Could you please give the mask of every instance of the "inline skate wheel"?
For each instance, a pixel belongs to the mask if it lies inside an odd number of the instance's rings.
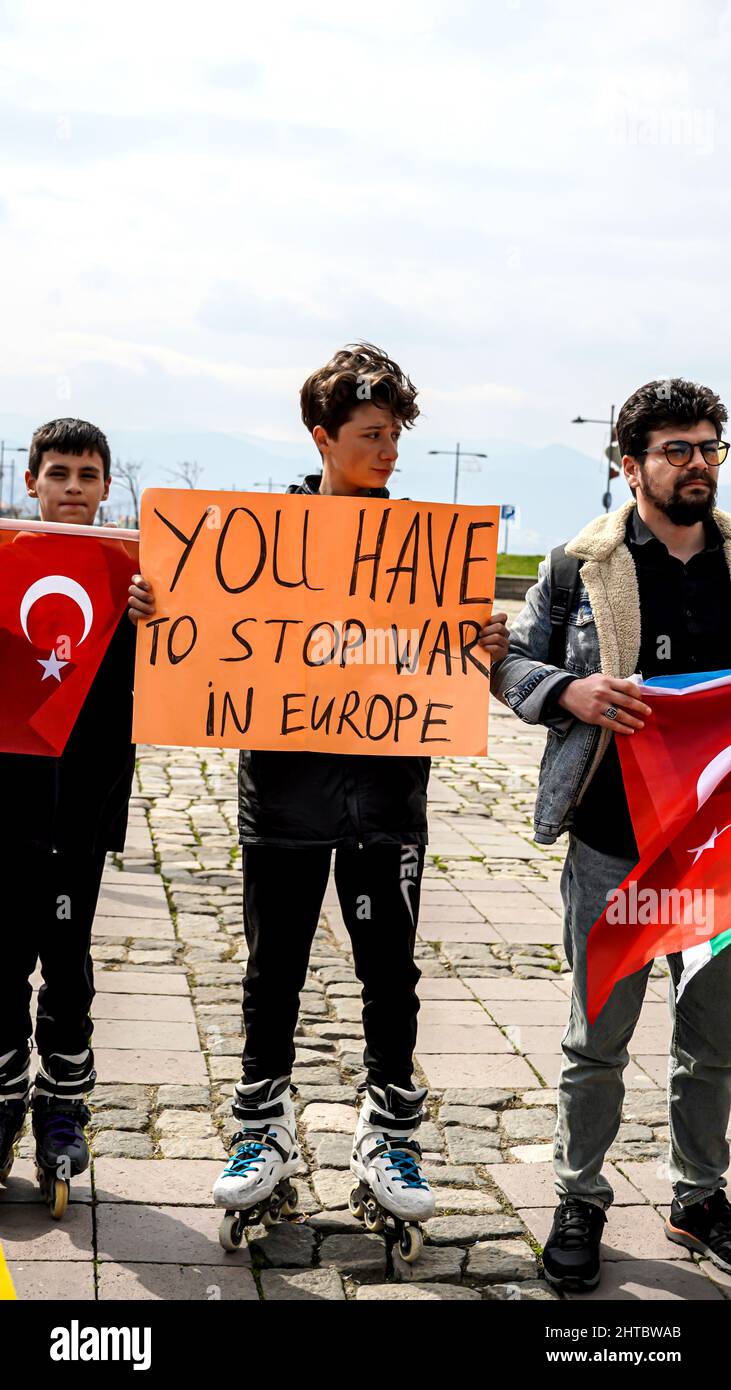
[[[233,1252],[239,1248],[242,1241],[244,1230],[243,1224],[240,1220],[238,1214],[234,1212],[226,1212],[219,1228],[219,1240],[223,1249],[229,1252]]]
[[[359,1189],[356,1187],[350,1191],[348,1202],[349,1210],[352,1215],[359,1220],[363,1220],[364,1216],[364,1207],[359,1195]]]
[[[261,1218],[263,1226],[268,1230],[280,1223],[280,1207],[275,1208],[270,1208],[264,1211]]]
[[[295,1188],[290,1188],[285,1198],[281,1209],[284,1216],[289,1217],[296,1214],[298,1207],[298,1196]]]
[[[368,1204],[364,1208],[364,1220],[366,1228],[369,1232],[378,1234],[384,1231],[385,1221],[375,1205]]]
[[[403,1227],[399,1240],[399,1252],[404,1262],[411,1264],[419,1258],[423,1248],[423,1234],[417,1225]]]
[[[52,1178],[48,1190],[48,1199],[50,1214],[53,1220],[60,1220],[66,1211],[69,1195],[69,1185],[64,1179]]]

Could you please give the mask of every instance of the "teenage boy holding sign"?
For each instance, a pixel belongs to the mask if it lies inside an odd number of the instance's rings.
[[[236,1085],[232,1112],[242,1123],[232,1142],[232,1155],[214,1187],[214,1201],[234,1212],[281,1202],[300,1159],[290,1087],[300,997],[335,849],[335,883],[363,994],[365,1094],[354,1138],[351,1168],[360,1183],[351,1206],[377,1230],[382,1217],[377,1207],[396,1218],[407,1258],[418,1254],[419,1236],[402,1227],[431,1217],[435,1202],[420,1168],[421,1151],[414,1137],[424,1113],[425,1088],[414,1086],[413,1067],[420,972],[413,958],[427,833],[428,758],[291,752],[242,751],[239,768],[239,826],[244,868],[244,924],[249,953],[242,1006],[246,1033],[241,1082]],[[396,465],[401,430],[413,426],[419,413],[414,385],[395,362],[370,344],[348,345],[307,379],[300,394],[302,417],[321,455],[322,471],[289,488],[289,492],[325,496],[389,497],[386,485]],[[497,661],[507,653],[506,614],[497,614],[481,631],[480,643]],[[131,588],[130,612],[146,619],[154,610],[149,586],[140,580]]]

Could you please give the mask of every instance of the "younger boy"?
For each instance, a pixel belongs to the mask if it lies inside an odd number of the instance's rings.
[[[90,1116],[83,1099],[95,1082],[89,1011],[94,992],[90,936],[107,850],[123,850],[135,756],[131,735],[135,630],[124,615],[117,626],[61,757],[0,753],[0,849],[5,898],[5,921],[0,972],[0,1182],[5,1180],[13,1163],[13,1145],[22,1128],[30,1099],[31,977],[39,957],[44,983],[39,992],[35,1039],[41,1059],[32,1096],[33,1126],[41,1168],[67,1178],[86,1169],[90,1157],[83,1132]],[[57,419],[35,430],[30,447],[26,483],[28,494],[38,501],[42,521],[92,525],[111,484],[109,444],[100,429],[80,419]],[[58,901],[68,899],[68,916],[59,922]]]
[[[412,1138],[422,1118],[426,1090],[413,1084],[419,973],[414,951],[427,832],[428,758],[244,751],[239,763],[239,832],[243,849],[245,933],[249,951],[243,998],[245,1034],[242,1081],[235,1086],[233,1112],[243,1125],[232,1141],[233,1154],[213,1189],[216,1203],[240,1211],[262,1203],[298,1166],[299,1155],[290,1085],[300,996],[335,849],[335,882],[362,990],[367,1089],[353,1143],[352,1172],[384,1208],[402,1221],[418,1222],[432,1215],[435,1202],[420,1168],[420,1148]],[[301,415],[320,453],[322,470],[287,491],[322,496],[389,497],[386,485],[396,465],[401,428],[412,428],[419,413],[414,385],[395,362],[371,344],[348,345],[308,378],[301,390]],[[482,644],[497,659],[507,652],[506,614],[499,614],[482,630]],[[139,616],[152,612],[149,586],[139,586],[133,603]],[[371,905],[367,919],[359,909],[364,899]]]

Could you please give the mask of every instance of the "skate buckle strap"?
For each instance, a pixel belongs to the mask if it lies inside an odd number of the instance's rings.
[[[232,1111],[235,1117],[242,1120],[260,1120],[268,1121],[284,1117],[284,1105],[280,1102],[275,1102],[256,1105],[250,1105],[236,1095],[232,1104]]]
[[[419,1111],[409,1116],[399,1117],[373,1109],[368,1115],[369,1124],[384,1126],[386,1130],[405,1130],[412,1131],[421,1124],[423,1112]]]

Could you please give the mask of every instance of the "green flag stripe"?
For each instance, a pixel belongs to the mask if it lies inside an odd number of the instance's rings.
[[[726,931],[711,939],[710,944],[713,957],[726,947],[731,945],[731,929]]]

